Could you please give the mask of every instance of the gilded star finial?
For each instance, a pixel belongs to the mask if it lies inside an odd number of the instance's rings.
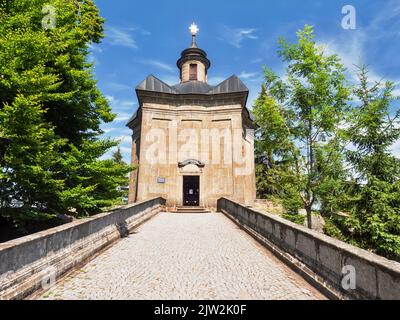
[[[197,25],[193,22],[189,28],[190,32],[191,32],[192,36],[196,36],[197,34],[200,30]]]
[[[191,47],[193,48],[197,48],[196,39],[197,33],[200,31],[197,25],[193,22],[189,28],[190,31],[192,35],[192,42]]]

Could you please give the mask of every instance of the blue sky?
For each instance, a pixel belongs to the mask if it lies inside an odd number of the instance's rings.
[[[170,0],[137,1],[133,0],[95,0],[105,21],[105,37],[102,43],[92,47],[91,59],[95,64],[95,72],[100,88],[109,100],[117,117],[113,123],[102,125],[106,136],[122,139],[121,146],[125,161],[129,162],[130,154],[130,130],[124,125],[138,107],[134,88],[151,73],[170,84],[179,83],[179,75],[176,63],[181,51],[189,46],[191,38],[188,28],[192,21],[199,25],[198,45],[207,52],[212,64],[209,74],[209,82],[215,85],[233,74],[238,75],[250,90],[249,108],[258,94],[262,79],[262,69],[264,65],[273,69],[279,74],[283,74],[285,67],[277,56],[277,41],[280,36],[295,41],[295,32],[308,23],[315,27],[317,43],[326,46],[327,52],[337,52],[349,70],[349,80],[353,77],[354,64],[364,63],[370,66],[372,78],[378,80],[384,78],[400,84],[400,0],[337,0],[274,0],[229,0],[204,0],[200,1]],[[356,8],[357,26],[356,30],[346,30],[342,28],[341,23],[343,17],[342,8],[346,5],[352,5]],[[393,147],[396,154],[400,154],[400,142]]]

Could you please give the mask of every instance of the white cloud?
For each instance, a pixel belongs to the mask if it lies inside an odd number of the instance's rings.
[[[250,79],[259,78],[260,76],[260,74],[256,72],[246,72],[245,71],[241,72],[238,76],[239,78],[246,79]]]
[[[131,148],[125,147],[121,147],[121,152],[126,155],[130,155],[131,151]]]
[[[325,48],[325,54],[338,54],[351,77],[351,81],[355,84],[359,82],[357,74],[358,70],[357,66],[361,66],[366,63],[369,71],[368,74],[369,81],[372,83],[377,82],[390,81],[395,83],[397,87],[392,94],[396,96],[400,95],[400,78],[395,79],[388,77],[384,74],[380,74],[375,71],[372,66],[368,65],[366,61],[366,54],[368,37],[382,33],[381,27],[389,20],[400,15],[400,5],[394,6],[393,0],[385,9],[377,13],[376,17],[365,29],[355,31],[352,33],[348,33],[344,36],[339,36],[335,38],[327,39],[321,43]],[[391,151],[396,157],[400,158],[400,140],[393,144]]]
[[[105,86],[108,90],[117,92],[122,91],[133,91],[134,88],[128,85],[115,82],[110,81],[105,84]]]
[[[149,31],[139,28],[140,31],[142,35],[147,36],[149,36],[153,34]]]
[[[131,114],[120,112],[122,113],[117,113],[117,117],[115,118],[114,122],[121,122],[128,121],[131,117],[132,115]]]
[[[247,39],[255,40],[259,38],[254,33],[258,30],[254,28],[232,28],[225,26],[221,28],[220,35],[223,40],[227,42],[231,45],[237,48],[241,48],[242,46],[242,42]]]
[[[125,108],[125,107],[128,108],[132,108],[136,106],[137,104],[136,102],[129,100],[120,100],[118,105]]]
[[[369,31],[377,31],[382,34],[382,25],[385,25],[384,33],[387,35],[400,35],[398,31],[399,24],[400,8],[400,2],[397,0],[389,0],[383,9],[375,14],[375,18],[372,20],[368,26]]]
[[[391,147],[392,152],[396,157],[400,159],[400,140],[398,140],[394,145],[393,143],[392,149]]]
[[[95,56],[93,52],[89,52],[89,54],[87,56],[87,62],[91,64],[92,64],[93,68],[95,68],[101,64],[97,57]]]
[[[111,105],[116,101],[115,97],[110,95],[106,95],[105,97],[107,100]]]
[[[360,30],[352,32],[352,35],[346,35],[345,37],[341,37],[326,39],[318,44],[324,47],[325,54],[328,55],[336,54],[340,57],[343,64],[347,69],[349,74],[353,81],[357,80],[357,66],[361,66],[365,63],[364,50],[366,38],[365,32]]]
[[[128,128],[123,125],[119,126],[118,125],[120,124],[114,123],[115,124],[111,123],[107,124],[103,124],[102,129],[104,132],[104,136],[109,138],[116,139],[127,137],[131,137],[132,131]]]
[[[137,105],[137,103],[131,100],[122,100],[118,99],[111,95],[106,95],[106,99],[107,99],[110,105],[113,109],[115,111],[122,109],[129,109],[133,111]]]
[[[89,44],[88,47],[91,52],[102,53],[103,51],[103,49],[97,44]]]
[[[396,84],[397,88],[394,90],[393,91],[393,95],[397,97],[400,97],[400,83],[398,83]]]
[[[160,61],[154,60],[144,60],[142,63],[153,66],[157,68],[161,69],[165,71],[171,72],[175,72],[176,71],[175,68],[168,64]]]
[[[262,58],[256,58],[250,61],[252,62],[250,63],[254,64],[258,64],[264,61],[263,60]]]
[[[131,144],[131,136],[127,135],[122,135],[118,136],[112,138],[118,140],[119,140],[122,145],[125,145],[130,146]]]
[[[138,48],[137,44],[134,38],[133,37],[132,32],[136,29],[132,28],[120,28],[112,26],[110,26],[106,28],[105,37],[106,42],[107,42],[112,45],[117,46],[121,46],[134,49]]]
[[[346,68],[349,76],[350,76],[353,83],[359,83],[358,74],[359,70],[358,67],[367,64],[368,70],[368,78],[371,83],[378,82],[391,81],[400,86],[400,79],[392,79],[380,74],[376,73],[372,67],[366,63],[365,50],[368,32],[366,31],[356,30],[352,36],[340,37],[330,39],[326,39],[322,42],[318,42],[319,45],[323,46],[327,55],[337,54]],[[399,93],[400,89],[396,89],[395,93]]]
[[[105,128],[101,129],[103,130],[105,134],[108,134],[114,131],[116,131],[120,129],[120,128],[113,127],[111,128]]]
[[[368,63],[366,60],[368,47],[371,39],[380,39],[385,38],[395,41],[394,37],[399,36],[400,21],[398,18],[400,15],[400,2],[397,0],[391,0],[383,4],[381,10],[375,12],[373,19],[369,20],[365,26],[354,31],[341,33],[337,36],[326,39],[322,43],[326,48],[326,53],[329,54],[337,53],[341,58],[343,63],[348,70],[351,76],[353,81],[358,82],[357,71],[357,67]],[[388,47],[383,50],[379,61],[381,65],[390,64],[390,56],[397,59],[398,51]],[[374,72],[373,68],[369,65],[369,76],[371,81],[376,81],[389,80],[395,82],[399,82],[395,79],[389,79],[383,75],[378,74]]]

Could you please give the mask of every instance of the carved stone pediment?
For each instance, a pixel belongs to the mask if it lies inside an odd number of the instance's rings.
[[[179,168],[182,168],[189,165],[194,165],[198,167],[199,168],[204,168],[205,166],[206,165],[202,162],[198,160],[193,159],[189,159],[182,162],[179,162],[178,165]]]

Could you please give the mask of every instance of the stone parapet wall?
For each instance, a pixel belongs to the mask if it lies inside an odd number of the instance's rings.
[[[162,197],[151,200],[123,207],[111,212],[101,214],[85,219],[80,220],[38,233],[0,244],[0,299],[22,299],[39,289],[48,281],[58,278],[75,267],[81,264],[122,237],[126,236],[137,226],[151,218],[164,209],[165,201]]]
[[[357,299],[400,299],[400,264],[371,253],[298,225],[276,216],[262,213],[228,199],[224,198],[218,200],[218,210],[225,214],[263,243],[277,255],[318,287],[328,293],[331,297]],[[347,283],[348,277],[351,273],[351,269],[355,271],[355,289],[343,289],[343,282]]]

